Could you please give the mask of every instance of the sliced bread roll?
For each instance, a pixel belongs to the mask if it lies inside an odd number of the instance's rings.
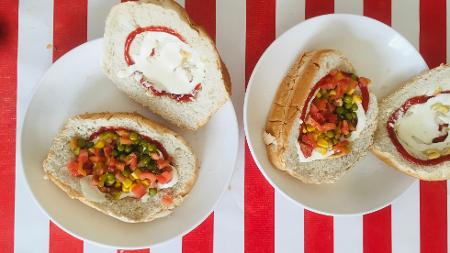
[[[313,87],[325,76],[334,70],[350,73],[355,73],[353,66],[341,53],[335,50],[318,50],[305,53],[298,58],[282,81],[273,102],[268,118],[264,135],[268,156],[276,168],[285,171],[294,177],[306,183],[332,183],[339,179],[348,170],[365,154],[373,142],[373,134],[376,128],[377,104],[375,95],[369,92],[369,103],[364,127],[359,137],[351,143],[351,152],[345,155],[332,155],[328,157],[311,161],[300,161],[299,138],[301,123],[301,113],[306,105],[305,103]]]
[[[204,125],[212,115],[230,98],[231,84],[228,72],[218,53],[213,41],[207,34],[204,29],[194,24],[182,7],[172,0],[149,0],[145,1],[131,1],[114,6],[107,17],[104,38],[104,54],[102,65],[105,74],[115,83],[117,87],[131,98],[172,123],[180,127],[194,130]],[[143,52],[150,56],[142,55],[141,64],[137,64],[138,56],[146,47],[149,52]],[[126,42],[132,32],[138,33],[133,40]],[[151,27],[152,31],[140,32],[136,29],[145,29]],[[125,55],[125,49],[129,45],[129,59]],[[139,68],[146,65],[146,71]],[[178,101],[180,97],[184,97],[183,102]],[[191,88],[186,92],[187,87]]]
[[[380,111],[377,129],[375,135],[375,139],[372,152],[390,166],[404,173],[417,178],[430,181],[437,180],[445,180],[450,179],[450,160],[444,161],[434,164],[426,165],[417,163],[405,158],[392,141],[389,136],[387,128],[387,124],[389,117],[409,99],[418,96],[432,96],[440,93],[444,91],[450,91],[450,65],[441,65],[441,66],[425,72],[404,83],[401,88],[382,100],[380,107]],[[416,122],[410,128],[415,131],[422,131],[421,125],[427,125],[431,122]],[[441,143],[447,146],[447,152],[450,151],[450,146],[449,137]],[[450,114],[447,108],[447,121],[449,120]],[[447,101],[447,107],[450,107]],[[447,126],[447,132],[449,131]]]
[[[85,204],[106,214],[123,221],[132,223],[145,222],[169,215],[175,207],[180,205],[195,183],[198,171],[196,158],[187,143],[176,133],[145,118],[138,114],[132,113],[94,113],[81,115],[70,118],[64,127],[54,139],[47,157],[43,163],[43,167],[47,178],[51,180],[72,198],[77,199]],[[124,193],[120,199],[115,199],[99,191],[96,186],[91,185],[92,175],[84,176],[74,176],[68,168],[69,161],[74,160],[75,156],[70,146],[70,142],[74,137],[88,139],[95,133],[104,128],[111,129],[115,128],[133,131],[154,141],[159,142],[171,158],[172,170],[177,174],[172,177],[173,182],[165,185],[150,197],[148,193],[139,199],[131,196],[134,190],[128,193]],[[163,199],[170,195],[170,199]],[[94,174],[96,169],[94,165]]]

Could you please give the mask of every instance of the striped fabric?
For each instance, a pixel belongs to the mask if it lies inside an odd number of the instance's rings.
[[[134,251],[106,248],[74,238],[50,222],[34,202],[26,185],[19,156],[15,151],[27,103],[38,80],[52,62],[71,49],[84,42],[102,36],[104,20],[109,10],[118,0],[9,0],[0,2],[0,139],[4,141],[0,154],[0,252],[100,252],[134,252],[138,253],[179,252],[188,253],[233,252],[340,252],[344,253],[359,252],[418,252],[431,253],[448,251],[447,194],[447,182],[417,182],[391,205],[374,213],[362,216],[342,217],[323,216],[304,209],[288,200],[270,186],[256,167],[243,137],[241,137],[238,161],[230,187],[214,212],[198,227],[186,235],[156,247]],[[241,126],[243,98],[247,81],[259,57],[270,43],[290,27],[305,19],[327,13],[350,13],[368,16],[390,25],[401,33],[419,49],[431,68],[445,61],[450,52],[446,46],[450,40],[446,24],[450,24],[450,14],[447,10],[450,0],[241,0],[187,0],[178,2],[185,7],[195,21],[203,25],[215,40],[232,76],[233,86],[233,100]]]

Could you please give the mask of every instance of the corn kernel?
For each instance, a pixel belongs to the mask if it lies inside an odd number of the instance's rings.
[[[94,147],[97,149],[101,149],[105,146],[105,142],[102,140],[98,141],[97,143],[95,143]]]
[[[315,130],[314,127],[308,124],[306,128],[308,132],[313,132]]]
[[[329,94],[329,95],[334,96],[332,95],[336,95],[336,89],[335,91],[334,89],[330,91]]]
[[[319,138],[317,142],[317,144],[319,147],[326,148],[328,147],[328,142],[325,140],[321,138]]]
[[[352,88],[347,92],[348,95],[352,95],[354,92],[355,90],[356,89]]]
[[[144,180],[143,180],[140,182],[146,186],[149,186],[150,185],[150,181],[146,179]]]
[[[432,108],[432,109],[442,113],[448,113],[449,111],[449,106],[444,105],[441,103],[437,103],[433,105]]]
[[[317,98],[321,98],[322,96],[321,92],[317,92],[316,96]]]
[[[122,191],[125,192],[130,192],[131,188],[130,190],[130,187],[125,187],[124,183],[123,185],[122,183]]]
[[[131,184],[132,186],[132,181],[128,178],[127,178],[123,181],[122,186],[122,188],[126,187],[124,188],[130,188]]]
[[[327,153],[327,149],[326,148],[318,147],[317,146],[316,150],[323,155],[325,155]]]
[[[131,177],[136,180],[140,178],[140,173],[142,172],[138,169],[136,169],[132,174],[131,172]]]
[[[353,103],[361,103],[362,101],[361,97],[357,96],[359,95],[353,94],[352,99]]]
[[[119,188],[121,185],[120,181],[116,181],[114,186],[117,188]]]
[[[303,128],[302,131],[303,133],[307,133],[307,129],[305,128]]]

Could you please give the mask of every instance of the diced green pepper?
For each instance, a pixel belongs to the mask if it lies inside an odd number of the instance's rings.
[[[155,196],[157,193],[157,189],[155,188],[149,188],[149,196]]]

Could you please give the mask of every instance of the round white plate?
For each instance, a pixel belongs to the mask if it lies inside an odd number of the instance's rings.
[[[23,125],[20,148],[24,171],[30,189],[38,203],[51,219],[69,233],[79,238],[104,245],[120,248],[141,248],[157,244],[186,233],[200,223],[209,215],[228,186],[235,164],[238,146],[238,129],[236,117],[232,103],[228,102],[210,119],[209,123],[196,132],[186,131],[169,126],[184,136],[191,145],[201,164],[197,181],[188,197],[170,216],[147,223],[129,224],[116,220],[85,205],[79,201],[70,199],[64,192],[51,182],[43,179],[42,162],[46,156],[52,140],[68,118],[81,113],[110,111],[108,112],[135,111],[164,124],[162,120],[131,100],[117,89],[103,74],[100,67],[100,61],[102,49],[102,39],[83,44],[66,54],[50,67],[37,87],[29,104]]]
[[[279,84],[291,65],[301,52],[309,50],[326,48],[337,49],[343,52],[351,61],[359,74],[372,80],[372,89],[379,99],[390,93],[397,88],[401,82],[424,70],[427,66],[423,59],[413,46],[401,35],[389,27],[375,20],[360,16],[341,14],[333,14],[313,18],[299,24],[289,30],[272,43],[260,59],[254,69],[247,90],[244,107],[244,125],[251,152],[260,170],[272,185],[289,198],[319,213],[337,215],[363,214],[376,210],[389,204],[409,187],[415,180],[390,168],[371,154],[364,158],[337,183],[326,185],[311,185],[305,184],[283,172],[275,169],[266,156],[266,150],[262,137],[268,113],[273,99]]]

